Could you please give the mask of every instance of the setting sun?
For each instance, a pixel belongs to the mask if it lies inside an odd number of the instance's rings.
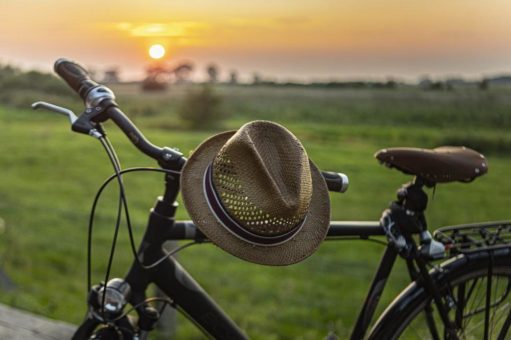
[[[154,59],[161,59],[165,54],[165,47],[160,44],[154,44],[156,45],[152,45],[149,49],[149,56]]]

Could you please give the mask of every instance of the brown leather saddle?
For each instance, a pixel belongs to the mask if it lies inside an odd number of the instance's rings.
[[[375,156],[380,162],[391,168],[395,168],[406,174],[418,176],[432,184],[458,181],[463,182],[471,182],[477,177],[484,175],[488,170],[488,165],[484,156],[477,151],[464,147],[443,146],[433,149],[427,149],[400,147],[384,149],[377,152]]]

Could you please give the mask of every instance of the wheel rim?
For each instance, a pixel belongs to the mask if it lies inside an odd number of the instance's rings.
[[[467,340],[494,339],[505,339],[506,334],[510,334],[511,314],[511,268],[494,268],[491,276],[488,275],[488,269],[484,269],[461,276],[455,279],[447,286],[442,287],[442,293],[444,304],[448,306],[448,317],[457,325],[457,335],[459,339]],[[430,299],[425,301],[409,315],[398,329],[396,338],[409,339],[449,339],[434,302]],[[430,306],[431,312],[427,312]],[[489,310],[485,306],[490,306]]]

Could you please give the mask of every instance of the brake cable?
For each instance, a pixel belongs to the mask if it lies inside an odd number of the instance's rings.
[[[97,192],[92,205],[89,221],[88,231],[87,258],[87,292],[89,292],[92,285],[91,281],[92,253],[92,234],[96,209],[100,198],[104,190],[112,180],[117,179],[119,186],[119,202],[113,238],[104,282],[108,282],[111,270],[112,263],[114,258],[117,239],[122,217],[122,210],[124,210],[131,248],[134,257],[138,264],[144,269],[150,269],[155,267],[174,254],[196,243],[197,242],[193,241],[177,247],[169,252],[165,252],[164,256],[149,265],[144,265],[138,256],[135,244],[129,211],[126,193],[122,177],[123,174],[133,172],[158,172],[176,174],[180,174],[180,172],[172,170],[165,169],[144,167],[132,168],[121,170],[120,163],[114,148],[108,139],[102,135],[99,139],[107,154],[113,166],[115,173],[105,180]],[[105,294],[102,299],[102,315],[104,312]]]

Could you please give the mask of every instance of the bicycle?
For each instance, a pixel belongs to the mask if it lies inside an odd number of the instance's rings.
[[[432,150],[398,148],[381,150],[375,157],[383,163],[415,178],[398,190],[397,198],[377,222],[342,222],[330,221],[327,226],[327,239],[358,238],[366,240],[374,236],[385,236],[387,241],[385,250],[351,335],[352,339],[442,338],[451,339],[487,338],[505,339],[511,325],[510,293],[511,289],[511,250],[509,233],[511,222],[492,222],[439,228],[432,236],[428,231],[425,215],[428,197],[423,189],[440,183],[457,181],[468,182],[488,172],[484,156],[467,148],[445,147]],[[105,281],[92,287],[90,280],[90,234],[89,239],[88,311],[72,339],[146,339],[158,320],[161,312],[150,304],[159,300],[183,312],[208,336],[221,339],[243,339],[248,337],[222,310],[172,256],[187,244],[167,253],[162,247],[166,240],[187,240],[197,243],[210,242],[209,238],[191,221],[174,221],[181,172],[187,161],[177,150],[152,145],[119,108],[110,89],[93,81],[83,67],[67,59],[59,59],[55,64],[55,71],[76,91],[86,104],[85,112],[78,117],[72,111],[44,102],[33,103],[33,108],[43,108],[68,116],[73,131],[88,134],[100,140],[112,162],[115,172],[100,188],[93,207],[107,184],[115,180],[120,184],[120,199],[114,243],[119,227],[121,210],[125,211],[129,227],[129,217],[122,179],[123,174],[136,171],[158,171],[165,174],[165,192],[157,201],[150,213],[148,225],[137,251],[130,229],[131,246],[135,259],[125,278],[108,280],[110,260]],[[139,150],[159,163],[160,169],[137,168],[121,170],[116,156],[104,133],[101,123],[111,119]],[[384,311],[370,329],[378,302],[398,255],[406,262],[411,283]],[[349,179],[346,175],[329,172],[317,172],[329,191],[345,192]],[[168,299],[148,299],[145,292],[151,282],[167,295]],[[125,309],[128,303],[137,314],[137,318],[132,318]]]

